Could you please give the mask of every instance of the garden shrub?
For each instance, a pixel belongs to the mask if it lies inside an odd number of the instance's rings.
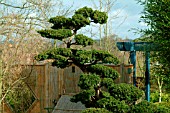
[[[104,98],[103,98],[97,101],[97,105],[99,105],[96,107],[103,108],[104,108],[108,110],[113,112],[114,113],[127,113],[128,109],[129,111],[129,107],[124,101],[120,101],[116,99],[111,96],[108,97]]]
[[[144,100],[144,101],[141,102],[133,106],[132,107],[130,111],[128,112],[131,113],[155,113],[156,107],[155,105]]]
[[[156,91],[152,93],[151,92],[150,98],[151,102],[153,102],[154,103],[159,101],[159,93],[160,92]],[[162,99],[161,97],[162,102],[170,102],[170,95],[166,93],[162,93]]]
[[[170,111],[167,107],[163,106],[158,106],[152,103],[145,100],[141,102],[140,103],[135,105],[131,107],[131,110],[127,113],[170,113]]]
[[[87,109],[82,111],[81,113],[113,113],[103,108],[89,108]]]
[[[144,95],[144,92],[136,87],[133,86],[128,84],[122,83],[120,84],[116,84],[112,85],[109,89],[109,91],[111,95],[112,96],[116,99],[120,101],[124,101],[128,104],[130,105],[133,104],[138,100]]]
[[[170,111],[170,102],[160,102],[162,103],[156,102],[158,103],[153,103],[156,105],[160,107],[168,108]],[[169,111],[169,113],[170,113],[170,112]]]

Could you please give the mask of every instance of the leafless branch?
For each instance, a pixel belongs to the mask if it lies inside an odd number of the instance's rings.
[[[27,2],[22,5],[23,6],[16,6],[5,3],[1,1],[0,4],[4,5],[5,6],[14,8],[23,9],[29,8],[33,6],[33,5],[28,6],[24,6],[28,3]]]

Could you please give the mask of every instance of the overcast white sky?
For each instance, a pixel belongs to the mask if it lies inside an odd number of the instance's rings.
[[[122,38],[126,38],[127,37],[131,39],[139,38],[140,36],[140,34],[136,34],[133,32],[136,32],[130,29],[134,28],[138,28],[141,29],[146,28],[146,25],[144,23],[140,23],[138,22],[140,18],[142,10],[143,10],[143,6],[139,5],[136,0],[117,0],[114,5],[112,10],[112,14],[117,14],[115,13],[120,12],[117,19],[114,19],[112,22],[112,26],[113,30],[112,31],[116,34]],[[64,4],[69,5],[73,3],[74,1],[74,3],[73,7],[78,8],[86,6],[91,7],[93,7],[93,2],[92,4],[91,0],[63,0],[64,2]],[[97,3],[98,0],[93,0]],[[129,31],[130,30],[132,31]]]

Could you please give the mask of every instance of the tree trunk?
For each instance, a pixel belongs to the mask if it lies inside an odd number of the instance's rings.
[[[100,41],[99,46],[100,44],[100,48],[102,51],[102,25],[100,23],[99,29]],[[101,0],[99,1],[100,3],[100,11],[102,11],[102,1]]]
[[[57,46],[57,40],[54,40],[54,48],[58,47]]]
[[[2,98],[2,61],[0,59],[0,80],[1,78],[0,83],[0,98]],[[2,105],[3,105],[1,101],[0,102],[0,113],[2,113],[3,110]]]
[[[99,85],[98,88],[96,90],[96,96],[98,100],[100,97],[100,95],[101,89]]]
[[[70,48],[71,46],[71,44],[69,43],[67,43],[67,48]]]
[[[163,88],[159,87],[159,102],[163,101],[162,100],[162,89]]]
[[[162,91],[163,79],[160,79],[159,75],[157,79],[159,91],[159,102],[163,101],[162,100]]]

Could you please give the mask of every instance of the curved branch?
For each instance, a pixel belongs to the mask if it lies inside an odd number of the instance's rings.
[[[14,8],[23,9],[32,7],[32,5],[26,7],[25,5],[28,3],[24,3],[23,6],[15,6],[5,3],[1,2],[0,4],[10,7]]]

